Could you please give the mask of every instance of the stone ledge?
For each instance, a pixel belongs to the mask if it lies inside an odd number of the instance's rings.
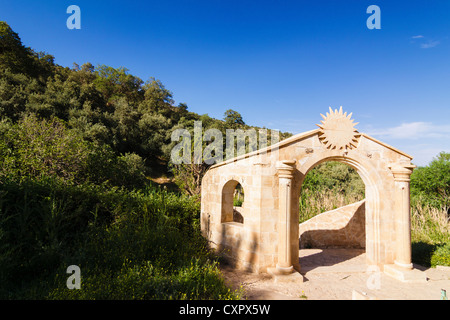
[[[436,267],[437,270],[450,272],[450,266],[446,266],[438,265]]]
[[[405,269],[393,264],[389,264],[384,266],[384,272],[385,274],[403,282],[408,283],[426,283],[427,281],[427,277],[425,273],[424,272],[417,269]]]

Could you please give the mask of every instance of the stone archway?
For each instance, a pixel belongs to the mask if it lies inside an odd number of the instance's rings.
[[[309,170],[323,161],[337,161],[347,164],[356,170],[364,182],[366,189],[366,250],[367,264],[376,266],[401,279],[412,269],[411,252],[409,194],[409,177],[415,166],[411,163],[412,157],[397,149],[356,130],[351,116],[341,110],[329,110],[318,129],[299,134],[266,148],[214,165],[205,175],[202,181],[202,193],[201,224],[203,233],[210,241],[212,247],[218,249],[229,248],[229,258],[235,261],[237,266],[257,272],[269,272],[277,276],[298,274],[295,270],[300,270],[298,259],[299,246],[298,242],[299,226],[298,228],[299,197],[302,183]],[[239,181],[245,189],[245,224],[238,226],[222,220],[223,189],[230,180]]]
[[[333,161],[327,161],[317,165],[306,174],[300,191],[299,212],[299,242],[300,250],[311,249],[356,249],[355,254],[363,249],[365,254],[366,243],[365,194],[365,185],[359,174],[350,166],[341,162]],[[320,185],[315,185],[312,181],[320,181]],[[300,252],[300,256],[307,253]],[[305,270],[302,262],[302,270]]]
[[[380,259],[379,249],[380,251],[380,224],[379,213],[380,194],[377,186],[383,185],[379,182],[380,178],[376,173],[375,169],[369,164],[364,164],[357,160],[348,157],[340,156],[334,156],[321,158],[319,154],[318,159],[313,158],[304,164],[296,167],[300,174],[299,180],[295,187],[294,202],[297,203],[300,196],[303,181],[309,171],[316,166],[321,163],[329,161],[335,161],[346,164],[355,169],[363,181],[365,186],[365,244],[367,264],[370,265],[378,265]]]

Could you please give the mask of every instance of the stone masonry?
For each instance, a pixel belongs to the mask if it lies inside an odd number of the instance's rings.
[[[299,250],[300,237],[299,218],[299,199],[302,183],[307,173],[318,164],[327,161],[337,161],[347,164],[356,170],[365,183],[364,220],[364,236],[351,240],[366,249],[367,266],[374,265],[383,270],[386,265],[402,273],[412,269],[411,254],[409,192],[409,177],[415,166],[411,164],[412,157],[399,150],[363,133],[358,132],[350,115],[340,110],[330,110],[316,129],[293,136],[276,144],[215,165],[208,170],[202,181],[201,218],[201,230],[213,247],[227,257],[238,268],[250,270],[254,272],[271,272],[288,275],[300,271]],[[244,223],[233,221],[233,193],[238,182],[242,186],[245,196],[245,202],[240,212]],[[322,233],[331,233],[327,236],[344,239],[342,244],[349,244],[342,235],[338,235],[335,231],[344,227],[341,222],[330,220],[327,228]]]

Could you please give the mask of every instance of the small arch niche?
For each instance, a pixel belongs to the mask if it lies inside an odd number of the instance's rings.
[[[245,198],[244,190],[242,186],[239,182],[234,180],[229,180],[224,186],[222,192],[222,212],[221,223],[235,223],[244,224],[244,218],[243,214],[244,208],[244,196]]]

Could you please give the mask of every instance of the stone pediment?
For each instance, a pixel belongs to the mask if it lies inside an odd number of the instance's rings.
[[[414,157],[365,133],[361,133],[354,127],[358,124],[351,119],[352,113],[348,114],[342,111],[342,106],[339,110],[330,108],[326,115],[321,115],[323,119],[320,124],[316,124],[319,128],[294,135],[273,145],[224,161],[213,166],[212,168],[225,165],[229,163],[235,163],[240,160],[269,153],[275,150],[283,149],[284,147],[296,144],[302,147],[302,142],[309,139],[318,138],[319,144],[315,144],[312,148],[309,144],[306,148],[312,152],[316,149],[320,149],[332,151],[342,151],[343,154],[351,150],[362,149],[361,152],[369,156],[374,148],[379,151],[386,149],[399,155],[407,158],[406,161],[411,161]]]

